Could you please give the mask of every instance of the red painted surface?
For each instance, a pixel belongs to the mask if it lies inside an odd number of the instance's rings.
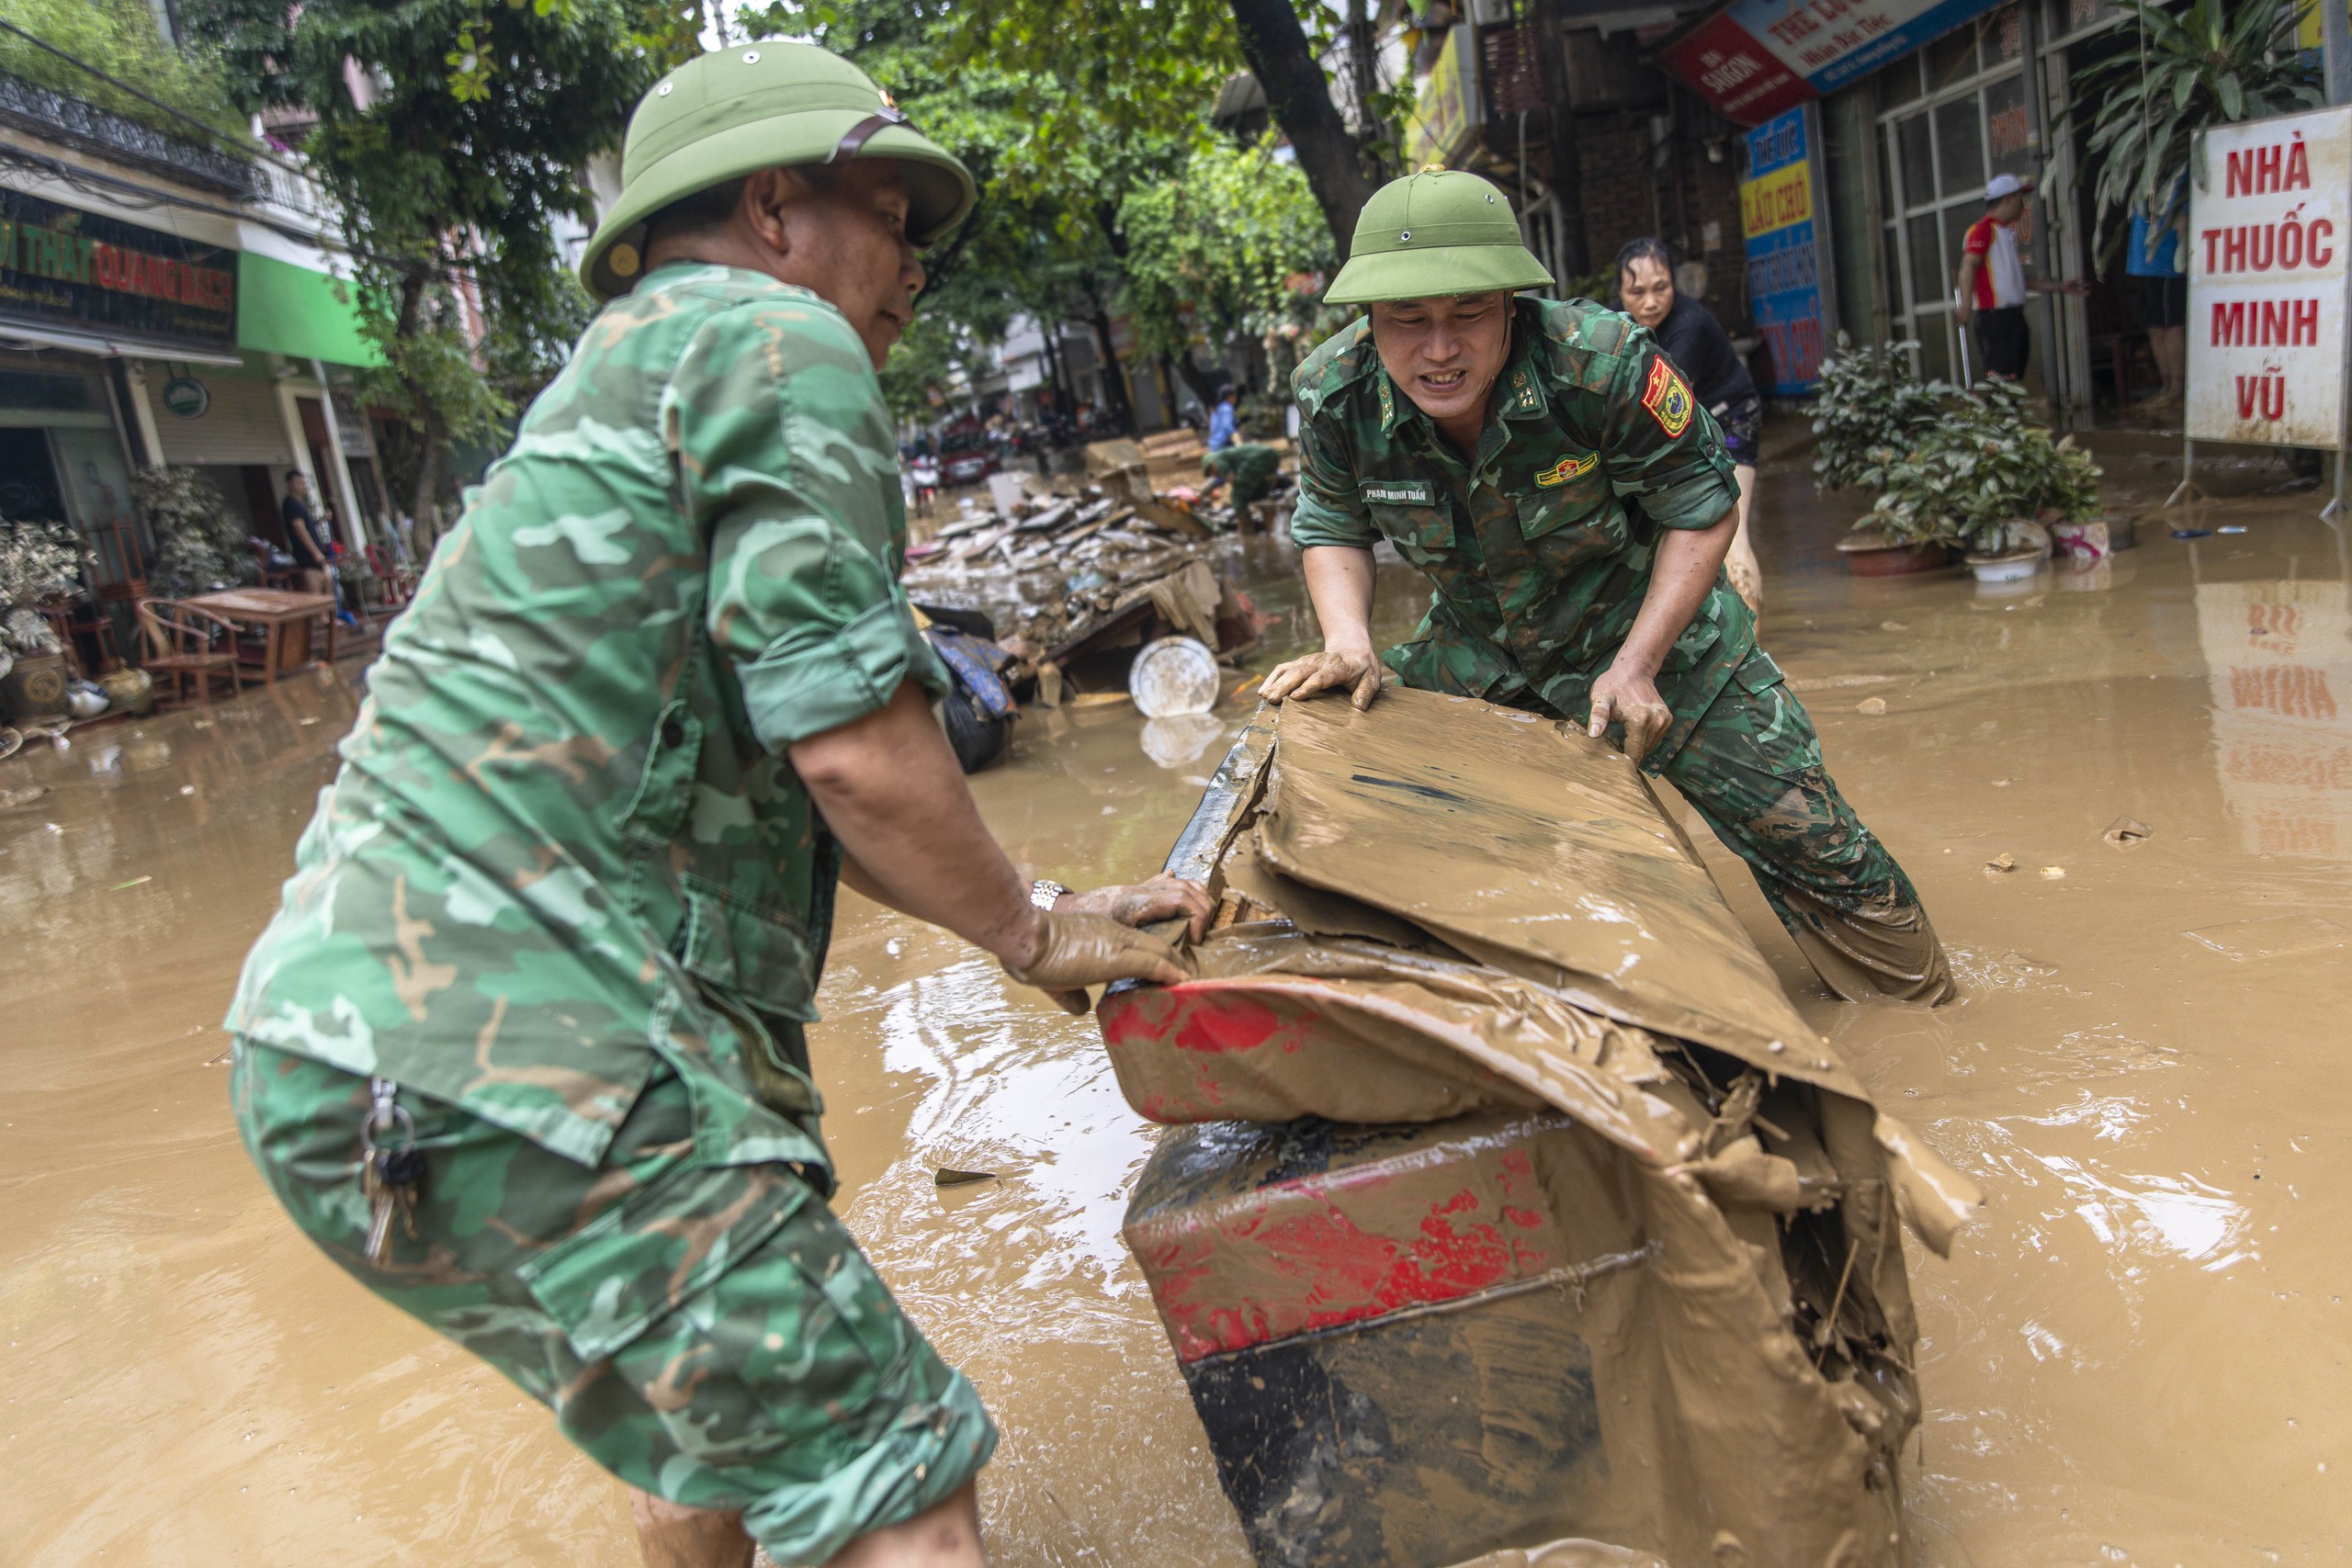
[[[1408,1307],[1451,1301],[1555,1268],[1562,1262],[1558,1241],[1544,1213],[1505,1201],[1507,1187],[1532,1184],[1532,1173],[1525,1149],[1488,1147],[1370,1166],[1276,1184],[1129,1235],[1182,1361],[1382,1316]]]

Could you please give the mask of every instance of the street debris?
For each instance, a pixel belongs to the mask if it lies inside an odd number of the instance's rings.
[[[1997,874],[2013,873],[2017,863],[2014,855],[2005,852],[1987,862],[1985,869],[1988,873]]]
[[[1209,559],[1221,535],[1267,524],[1274,502],[1262,501],[1242,510],[1204,502],[1189,486],[1154,492],[1143,447],[1125,440],[1097,443],[1086,450],[1091,480],[1074,494],[1015,495],[1005,486],[1001,508],[966,502],[967,511],[910,547],[903,583],[913,604],[934,622],[949,622],[1007,655],[997,672],[1013,695],[1053,708],[1073,694],[1105,694],[1124,689],[1136,651],[1170,637],[1190,638],[1216,660],[1229,661],[1254,646],[1269,619]]]
[[[962,1186],[996,1179],[999,1173],[991,1171],[975,1171],[940,1167],[935,1172],[935,1186],[942,1188]]]
[[[1883,716],[1888,710],[1888,705],[1883,697],[1873,696],[1863,700],[1858,704],[1856,711],[1862,715],[1871,716]]]
[[[2153,836],[2153,829],[2147,825],[2128,814],[2118,817],[2102,834],[2103,840],[2111,846],[2122,849],[2132,848]]]
[[[2046,880],[2057,880],[2064,879],[2067,874],[2064,867],[2057,865],[2045,865],[2040,869],[2040,875]]]

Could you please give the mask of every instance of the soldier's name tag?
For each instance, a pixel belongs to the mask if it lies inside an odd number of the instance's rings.
[[[1592,470],[1597,465],[1598,454],[1566,456],[1555,466],[1535,475],[1534,481],[1539,488],[1556,488]]]
[[[1663,355],[1653,357],[1641,402],[1669,438],[1679,438],[1689,426],[1694,407],[1690,389]]]
[[[1364,481],[1360,488],[1362,499],[1370,503],[1428,505],[1434,503],[1433,488],[1428,481],[1381,479]]]

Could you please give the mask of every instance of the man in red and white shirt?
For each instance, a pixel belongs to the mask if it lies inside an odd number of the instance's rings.
[[[2081,281],[2029,278],[2025,273],[2017,231],[2024,215],[2030,185],[2013,175],[2000,173],[1986,186],[1987,211],[1965,233],[1955,317],[1964,330],[1973,321],[1984,375],[2014,379],[2021,378],[2029,362],[2030,336],[2023,308],[2028,292],[2086,295],[2089,287]]]

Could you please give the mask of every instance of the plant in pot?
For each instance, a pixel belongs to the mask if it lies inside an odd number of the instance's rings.
[[[2100,471],[2069,436],[2061,437],[2024,417],[2024,391],[2018,382],[1989,380],[1949,404],[1942,417],[1905,454],[1883,467],[1883,491],[1868,520],[1891,540],[1933,540],[1967,548],[1967,562],[1981,581],[2010,581],[2030,576],[2050,551],[2050,525],[2084,520],[2097,510]]]
[[[2301,48],[2297,31],[2309,0],[2193,0],[2185,6],[2154,0],[2116,0],[2117,8],[2131,18],[2132,46],[2086,66],[2073,78],[2075,99],[2098,106],[2085,147],[2089,167],[2097,169],[2095,252],[2109,261],[2125,235],[2118,221],[2138,208],[2158,227],[2172,221],[2188,175],[2203,184],[2202,132],[2215,126],[2318,107],[2322,98],[2318,70]]]
[[[1835,353],[1824,362],[1813,427],[1819,439],[1814,468],[1816,490],[1824,493],[1844,490],[1885,491],[1891,466],[1902,461],[1939,420],[1955,390],[1942,380],[1921,381],[1910,371],[1907,341],[1859,350],[1842,332]],[[1933,531],[1914,536],[1887,534],[1883,521],[1871,513],[1837,547],[1856,575],[1876,576],[1937,569],[1949,563],[1947,544]]]
[[[190,468],[161,468],[143,471],[131,480],[132,495],[156,539],[156,549],[148,570],[149,585],[159,597],[174,599],[259,581],[260,567],[246,543],[249,529],[209,480]]]
[[[68,714],[66,676],[62,647],[40,606],[53,599],[80,592],[88,553],[73,529],[61,522],[0,520],[0,708],[13,722],[62,717]]]

